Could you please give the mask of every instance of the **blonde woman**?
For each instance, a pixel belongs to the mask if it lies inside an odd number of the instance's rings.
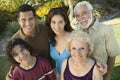
[[[73,32],[73,33],[70,38],[70,42],[68,44],[67,49],[71,55],[71,57],[68,57],[70,58],[64,60],[62,66],[61,76],[61,80],[103,80],[103,78],[102,74],[99,70],[97,64],[96,66],[96,61],[92,60],[94,59],[89,58],[89,56],[93,50],[93,45],[87,33],[83,32],[79,32],[81,31],[77,32]]]

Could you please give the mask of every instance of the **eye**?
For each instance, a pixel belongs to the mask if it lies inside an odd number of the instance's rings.
[[[76,50],[76,48],[74,47],[71,48],[74,50]]]
[[[13,53],[13,55],[14,57],[18,56],[18,53]]]
[[[60,20],[60,23],[64,23],[63,19],[61,22]]]
[[[81,48],[82,50],[86,48]]]
[[[33,19],[33,17],[28,20],[32,21]]]
[[[24,23],[25,21],[25,19],[21,19],[21,22]]]
[[[51,21],[52,25],[53,24],[57,23],[55,21]]]

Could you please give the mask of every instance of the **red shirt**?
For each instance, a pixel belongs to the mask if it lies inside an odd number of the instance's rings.
[[[13,79],[16,80],[56,80],[56,79],[53,69],[51,67],[50,63],[48,62],[49,61],[44,58],[40,57],[35,57],[37,58],[36,63],[33,68],[29,69],[30,70],[26,70],[18,66],[15,67],[13,71],[13,75],[12,73],[13,76]]]

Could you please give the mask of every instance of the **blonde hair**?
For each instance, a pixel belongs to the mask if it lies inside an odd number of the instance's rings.
[[[68,52],[71,53],[70,50],[71,42],[74,40],[76,40],[80,42],[84,42],[88,44],[88,51],[89,51],[88,55],[90,55],[92,53],[93,49],[93,44],[91,40],[89,35],[85,32],[81,31],[74,31],[71,35],[69,39],[69,41],[67,47]]]
[[[74,16],[76,12],[81,6],[85,6],[88,10],[92,11],[93,10],[93,6],[87,1],[82,1],[78,3],[77,3],[75,7],[74,8]]]

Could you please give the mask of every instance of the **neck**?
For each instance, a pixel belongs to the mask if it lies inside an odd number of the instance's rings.
[[[93,26],[96,19],[94,16],[91,24],[89,27],[89,28]]]
[[[79,60],[72,59],[72,60],[75,65],[81,66],[85,66],[89,59],[90,58],[85,58],[87,59],[81,60],[77,59]]]
[[[30,58],[28,63],[26,64],[22,64],[19,66],[25,69],[30,69],[35,65],[36,61],[36,57],[32,56],[30,57],[32,58]]]
[[[67,32],[65,31],[64,31],[60,34],[55,36],[57,37],[54,38],[64,38],[62,37],[66,36]]]
[[[29,32],[23,31],[23,33],[27,36],[34,37],[35,35],[36,29],[36,27],[33,31],[28,33]]]

